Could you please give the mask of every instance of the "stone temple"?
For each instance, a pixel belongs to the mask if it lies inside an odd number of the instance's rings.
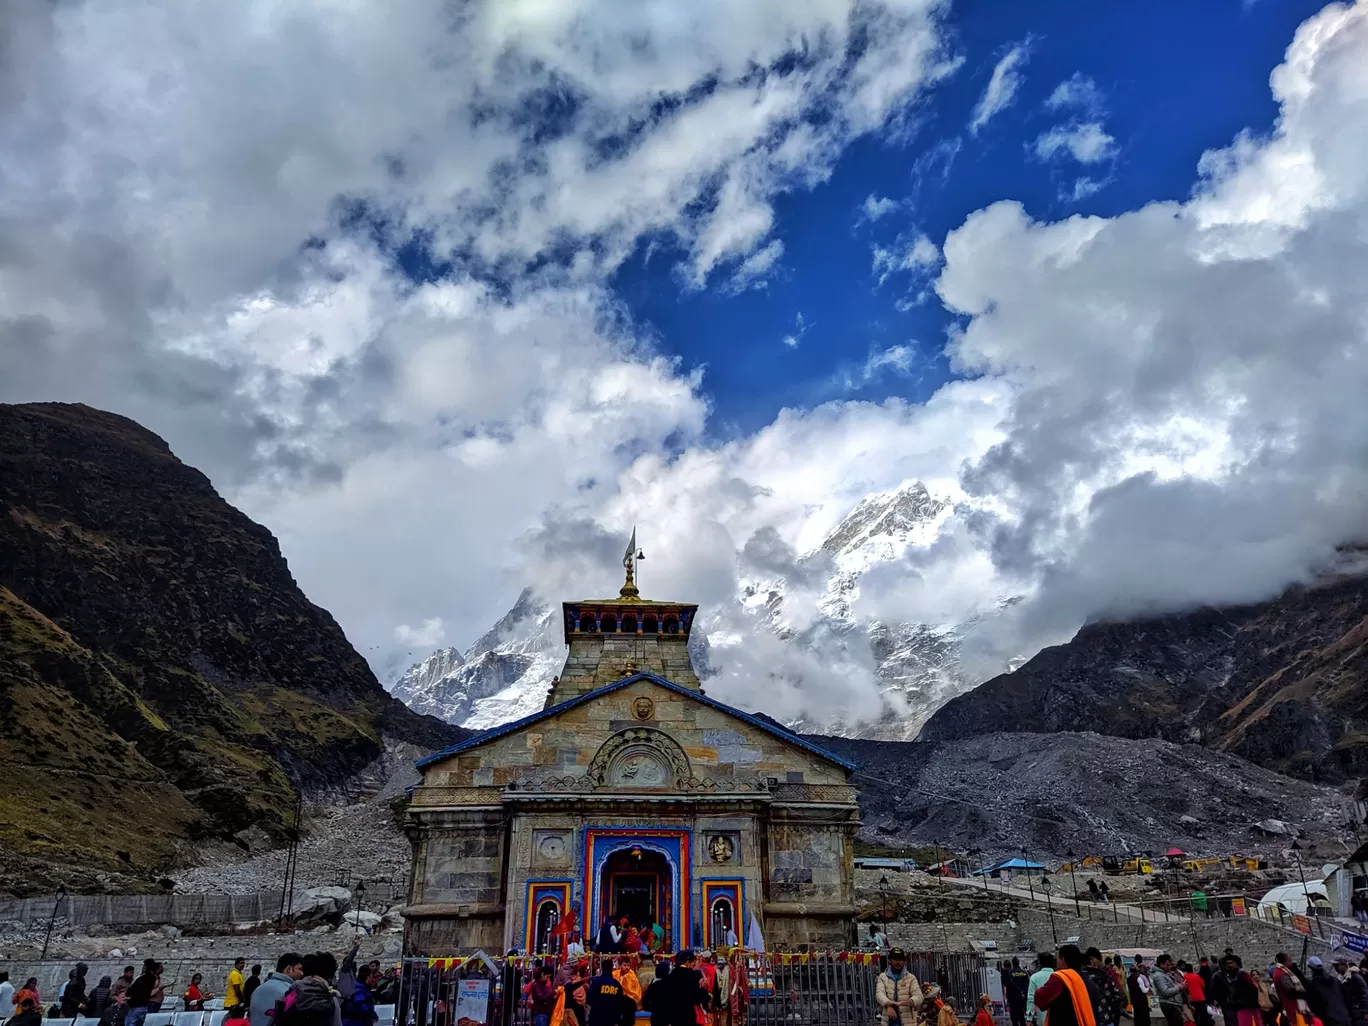
[[[688,644],[697,606],[640,599],[634,581],[634,544],[624,562],[628,576],[618,598],[562,604],[567,659],[542,712],[478,735],[420,761],[421,784],[413,789],[405,826],[414,850],[406,916],[406,955],[438,957],[488,950],[545,951],[556,943],[550,931],[572,913],[577,933],[592,938],[605,915],[658,922],[666,932],[666,949],[725,945],[729,930],[744,941],[753,915],[770,950],[834,949],[854,946],[853,841],[859,818],[851,764],[770,722],[706,697],[690,659]]]

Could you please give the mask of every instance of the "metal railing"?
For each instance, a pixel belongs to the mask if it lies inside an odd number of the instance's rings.
[[[825,952],[817,953],[744,953],[731,962],[733,973],[745,965],[745,1019],[754,1026],[868,1026],[880,1017],[875,995],[877,977],[885,966],[882,957],[868,952]],[[556,984],[563,985],[571,978],[571,965],[587,961],[590,976],[598,975],[605,961],[615,964],[620,956],[590,955],[568,961],[561,956],[492,958],[404,959],[394,1026],[448,1026],[456,1021],[456,1009],[465,981],[482,981],[488,997],[487,1021],[495,1026],[527,1026],[532,1019],[525,990],[539,965],[552,966]],[[986,990],[988,967],[982,954],[969,952],[909,952],[908,968],[921,982],[939,985],[961,1011],[976,1009],[978,996]],[[648,964],[637,973],[644,993],[654,977],[654,966]],[[720,997],[714,993],[714,1009],[727,1019]]]
[[[978,878],[971,892],[970,881],[961,881],[956,891],[964,899],[981,888],[989,895],[1005,895],[1014,899],[1030,897],[1038,908],[1043,907],[1056,915],[1112,924],[1167,924],[1241,921],[1261,924],[1301,936],[1313,937],[1332,946],[1344,946],[1353,950],[1368,951],[1368,926],[1338,919],[1324,907],[1312,906],[1308,914],[1295,913],[1279,905],[1264,906],[1259,902],[1266,890],[1207,893],[1204,898],[1194,898],[1192,892],[1162,894],[1140,899],[1095,900],[1090,892],[1062,892],[1056,876],[1053,887],[1045,888],[1040,880],[1014,880],[1008,885],[990,878]]]

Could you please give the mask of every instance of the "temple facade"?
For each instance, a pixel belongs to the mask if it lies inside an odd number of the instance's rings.
[[[753,915],[772,950],[843,948],[854,944],[853,842],[859,819],[851,764],[770,722],[705,696],[687,650],[696,605],[641,600],[635,588],[629,549],[627,581],[616,599],[563,604],[567,659],[542,712],[483,733],[420,761],[421,784],[412,791],[405,827],[413,847],[405,943],[409,955],[448,956],[477,950],[546,951],[558,922],[573,915],[576,933],[592,938],[605,916],[660,923],[668,951],[690,946],[723,946],[731,935],[744,940]]]

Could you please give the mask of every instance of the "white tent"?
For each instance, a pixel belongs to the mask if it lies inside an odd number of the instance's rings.
[[[1260,909],[1274,910],[1280,908],[1289,913],[1301,915],[1315,914],[1307,905],[1320,906],[1323,911],[1329,912],[1330,906],[1325,883],[1320,880],[1307,880],[1304,886],[1301,881],[1284,884],[1273,888],[1260,899],[1258,904]]]

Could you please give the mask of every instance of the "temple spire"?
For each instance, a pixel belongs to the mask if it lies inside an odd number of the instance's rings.
[[[644,554],[637,549],[636,532],[634,527],[623,558],[623,564],[625,571],[625,582],[619,593],[622,599],[634,600],[639,598],[639,591],[635,582],[636,564],[639,560],[644,559]]]

